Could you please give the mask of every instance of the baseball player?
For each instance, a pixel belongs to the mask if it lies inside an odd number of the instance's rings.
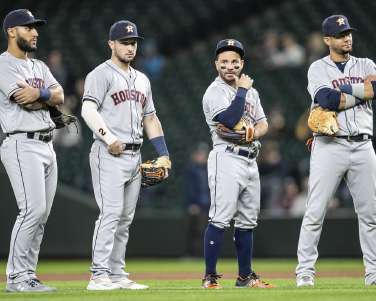
[[[216,267],[221,247],[224,230],[229,227],[230,221],[234,218],[235,224],[234,239],[238,257],[239,273],[234,287],[274,287],[274,284],[267,284],[260,279],[251,268],[253,237],[253,230],[257,224],[257,219],[260,208],[260,188],[259,175],[256,160],[260,146],[258,139],[267,134],[268,126],[261,104],[258,92],[252,87],[253,81],[249,76],[242,74],[244,51],[242,44],[234,39],[227,39],[219,42],[215,53],[216,57],[215,65],[219,75],[206,91],[203,98],[203,110],[212,135],[213,147],[208,159],[208,178],[211,195],[211,205],[209,213],[210,220],[204,236],[204,251],[206,270],[201,286],[206,289],[217,289],[222,288],[217,281],[221,276],[217,274]],[[249,144],[240,146],[228,142],[218,136],[215,132],[219,123],[223,124],[229,128],[234,128],[243,116],[250,119],[254,127],[253,141]]]
[[[136,54],[138,40],[144,39],[138,35],[136,24],[128,21],[119,21],[111,27],[109,35],[109,45],[112,51],[111,59],[100,65],[87,76],[83,98],[82,116],[94,134],[95,141],[92,147],[90,155],[90,164],[96,201],[100,209],[100,214],[95,226],[92,249],[92,276],[87,289],[92,290],[137,289],[148,289],[146,285],[138,284],[128,278],[129,274],[124,272],[125,264],[124,258],[129,235],[129,228],[132,222],[140,189],[141,179],[139,168],[141,160],[140,150],[143,140],[143,127],[160,157],[169,157],[163,134],[161,125],[157,117],[153,102],[150,82],[144,74],[134,69],[130,65]]]
[[[360,240],[364,262],[366,268],[365,279],[365,285],[376,284],[376,159],[371,140],[373,132],[373,113],[370,99],[374,99],[375,83],[371,81],[376,73],[376,65],[368,58],[357,58],[350,55],[352,48],[352,31],[356,29],[351,28],[346,17],[342,15],[333,15],[324,20],[322,27],[325,44],[329,46],[330,55],[314,62],[310,67],[308,73],[308,90],[312,99],[312,107],[320,107],[338,112],[339,131],[332,136],[315,134],[312,145],[310,165],[309,190],[306,205],[306,209],[301,228],[298,249],[298,259],[299,263],[296,269],[297,286],[314,286],[314,265],[318,256],[317,248],[326,212],[342,178],[346,180],[354,201],[355,210],[358,215]]]
[[[2,130],[7,136],[1,147],[1,159],[4,165],[12,185],[20,212],[18,216],[11,235],[10,252],[6,270],[7,276],[6,290],[24,292],[35,291],[39,292],[54,291],[54,287],[44,286],[37,278],[35,272],[45,225],[50,212],[57,185],[57,168],[56,157],[51,140],[55,125],[51,118],[47,105],[54,106],[63,103],[64,99],[63,89],[52,75],[47,66],[41,61],[28,58],[28,53],[37,50],[37,27],[43,26],[47,23],[43,20],[35,19],[31,12],[26,9],[20,9],[10,12],[5,18],[3,27],[8,43],[8,50],[0,55],[0,118]]]

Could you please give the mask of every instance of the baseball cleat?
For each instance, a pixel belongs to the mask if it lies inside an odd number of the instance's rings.
[[[114,284],[119,286],[120,289],[129,289],[134,290],[149,289],[149,286],[146,285],[138,284],[135,282],[127,278],[117,282],[113,282]]]
[[[14,284],[7,283],[6,287],[5,288],[7,292],[47,292],[56,291],[56,287],[50,287],[43,284],[38,280],[36,279],[29,279],[29,280],[18,283],[14,283]]]
[[[88,285],[87,288],[87,290],[113,290],[120,289],[120,287],[112,282],[109,278],[96,278],[98,279],[91,280]]]
[[[239,276],[238,276],[236,281],[235,288],[247,288],[245,287],[252,288],[257,288],[255,287],[262,288],[267,288],[276,287],[276,285],[274,284],[265,283],[265,282],[260,280],[258,275],[256,275],[254,271],[248,276],[248,277],[244,279]]]
[[[217,279],[222,277],[220,276],[222,275],[213,274],[209,274],[209,275],[203,278],[202,283],[202,288],[207,289],[220,289],[224,288],[222,286],[218,284]]]
[[[297,287],[311,286],[315,286],[314,285],[313,277],[311,276],[303,276],[297,279]]]

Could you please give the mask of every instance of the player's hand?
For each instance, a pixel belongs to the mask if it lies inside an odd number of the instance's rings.
[[[123,144],[120,140],[116,140],[114,143],[108,146],[107,147],[109,153],[115,156],[116,156],[120,155],[123,151]]]
[[[237,87],[241,87],[246,89],[248,90],[252,87],[254,80],[249,77],[248,75],[242,74],[239,78],[235,76],[234,76],[237,86]]]
[[[241,135],[244,140],[245,138],[245,130],[236,130],[235,132]]]
[[[25,105],[33,103],[39,99],[40,95],[40,90],[36,88],[33,88],[28,85],[24,83],[17,83],[17,85],[23,89],[13,94],[13,97],[16,102],[20,105]]]
[[[363,82],[365,83],[373,81],[376,81],[376,75],[368,75],[364,80]]]

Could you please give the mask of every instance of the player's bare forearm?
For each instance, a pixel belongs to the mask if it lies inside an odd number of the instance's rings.
[[[51,106],[55,106],[64,103],[64,93],[63,88],[59,85],[49,88],[49,89],[51,93],[51,97],[50,98],[46,103]]]
[[[154,115],[147,116],[143,118],[143,122],[145,130],[149,139],[150,140],[157,137],[162,136],[163,136],[163,132],[161,124],[156,114],[152,114]]]
[[[365,81],[364,84],[364,100],[372,100],[374,97],[374,92],[373,87],[371,83],[371,81]]]
[[[261,138],[267,133],[268,129],[268,124],[266,120],[263,120],[261,121],[255,125],[254,130],[253,140],[257,140]]]

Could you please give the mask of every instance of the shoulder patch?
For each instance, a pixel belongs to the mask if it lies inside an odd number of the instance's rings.
[[[96,93],[92,91],[88,90],[86,90],[84,94],[87,94],[96,95]]]
[[[312,88],[314,89],[323,85],[323,82],[321,82],[317,84]]]

